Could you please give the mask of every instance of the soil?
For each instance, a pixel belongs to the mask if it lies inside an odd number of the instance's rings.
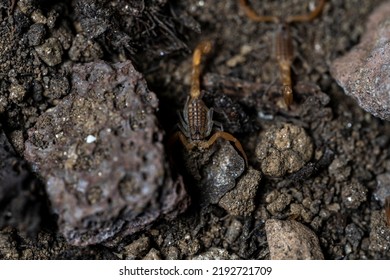
[[[272,42],[277,26],[272,23],[258,23],[248,19],[236,0],[188,1],[153,0],[147,1],[99,0],[45,1],[3,1],[0,5],[0,160],[0,259],[269,259],[279,255],[290,258],[361,259],[390,259],[390,231],[384,206],[390,193],[390,123],[374,117],[362,109],[339,87],[330,74],[329,68],[333,61],[353,48],[365,32],[365,19],[385,0],[328,0],[320,16],[311,22],[290,24],[294,47],[293,76],[294,103],[287,109],[281,96],[278,66],[272,53]],[[207,150],[188,150],[178,142],[169,142],[179,122],[177,111],[182,111],[190,89],[192,51],[201,40],[212,40],[213,50],[203,61],[201,85],[205,104],[214,110],[213,119],[240,141],[248,158],[248,166],[232,142],[220,139]],[[249,1],[257,13],[281,16],[306,13],[316,5],[314,0],[270,1]],[[292,235],[306,244],[304,253],[294,244],[298,252],[274,252],[275,243],[288,242]],[[274,229],[275,225],[287,229],[286,234]]]

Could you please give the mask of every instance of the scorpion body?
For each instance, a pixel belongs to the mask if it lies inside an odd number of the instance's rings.
[[[223,131],[217,131],[207,140],[206,140],[211,134],[214,124],[213,119],[213,109],[208,108],[203,101],[200,89],[200,67],[202,55],[211,52],[212,45],[210,41],[204,41],[199,44],[194,51],[192,65],[192,77],[191,90],[184,107],[182,114],[180,114],[180,121],[178,125],[180,130],[173,135],[170,142],[171,144],[179,140],[189,150],[197,147],[201,150],[209,148],[219,137],[229,141],[233,142],[236,148],[241,154],[247,165],[247,157],[239,141],[232,135]]]

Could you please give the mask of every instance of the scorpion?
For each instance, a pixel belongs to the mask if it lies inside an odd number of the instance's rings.
[[[320,14],[324,6],[326,0],[321,0],[317,6],[312,12],[305,14],[289,16],[285,19],[275,16],[265,16],[259,15],[251,8],[246,0],[239,0],[240,5],[251,20],[258,22],[272,22],[278,25],[274,40],[274,52],[275,58],[279,66],[279,70],[282,84],[282,92],[285,104],[289,107],[293,101],[293,96],[291,76],[291,68],[293,60],[293,46],[289,26],[291,23],[312,21],[314,19]]]
[[[182,114],[179,114],[180,121],[178,125],[179,130],[172,135],[169,146],[171,146],[176,141],[180,140],[187,150],[191,150],[196,147],[200,150],[208,149],[217,139],[221,138],[233,143],[244,159],[246,166],[248,165],[247,158],[240,142],[232,135],[226,132],[222,131],[222,127],[217,131],[207,140],[211,133],[215,123],[213,120],[213,108],[209,109],[202,100],[202,95],[200,89],[200,68],[202,56],[209,53],[212,49],[212,45],[211,41],[203,41],[194,49],[192,64],[192,70],[191,89],[183,110]]]

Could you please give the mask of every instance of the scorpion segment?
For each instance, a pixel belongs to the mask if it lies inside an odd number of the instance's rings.
[[[293,46],[288,24],[283,22],[279,27],[276,34],[274,43],[274,47],[275,57],[278,63],[281,77],[282,85],[282,92],[286,106],[291,106],[293,99],[292,85],[291,76],[291,67],[293,59]]]
[[[289,27],[287,23],[284,23],[280,24],[276,32],[274,39],[274,54],[276,59],[279,63],[290,64],[291,64],[294,56],[293,51],[293,45]]]
[[[213,112],[212,109],[208,109],[202,100],[197,98],[189,98],[185,107],[185,113],[184,113],[188,126],[189,130],[187,133],[191,141],[199,141],[203,140],[210,135],[213,126],[212,115]]]
[[[222,138],[233,143],[235,147],[239,152],[244,159],[245,161],[245,165],[248,166],[248,160],[243,148],[239,140],[229,133],[222,131],[217,131],[212,135],[208,141],[203,141],[199,143],[199,145],[202,149],[206,149],[210,147],[218,138]]]
[[[207,54],[211,51],[212,47],[212,43],[209,41],[202,41],[196,48],[193,55],[192,68],[192,74],[191,91],[190,96],[193,98],[200,98],[201,93],[200,92],[200,74],[201,70],[200,68],[202,56],[205,54]]]
[[[282,92],[284,100],[286,105],[289,106],[292,104],[293,98],[292,84],[291,77],[291,61],[285,60],[279,60],[278,62],[279,66],[282,84]]]

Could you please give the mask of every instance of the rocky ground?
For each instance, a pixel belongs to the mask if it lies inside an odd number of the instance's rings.
[[[363,38],[381,38],[381,31],[370,37],[366,33],[366,22],[373,11],[386,1],[328,0],[320,16],[311,22],[291,24],[294,49],[293,74],[294,103],[287,109],[281,96],[278,68],[272,50],[272,42],[277,26],[272,23],[257,23],[248,19],[236,0],[186,1],[154,0],[148,1],[99,0],[46,1],[1,1],[0,59],[0,258],[5,259],[390,259],[390,233],[384,209],[386,197],[390,195],[390,123],[375,117],[365,111],[339,87],[338,82],[353,96],[356,86],[351,72],[347,83],[336,75],[348,71],[332,63],[349,52]],[[192,51],[200,41],[212,40],[213,50],[203,61],[201,84],[206,105],[214,110],[214,120],[240,141],[248,157],[248,166],[233,144],[221,139],[205,151],[188,151],[178,142],[169,141],[179,122],[177,112],[182,110],[190,89]],[[317,1],[293,0],[289,1],[249,1],[258,13],[281,16],[304,13],[314,8]],[[381,95],[372,92],[375,102],[374,114],[381,116]],[[387,82],[378,87],[366,87],[363,79],[363,88],[387,89]]]

